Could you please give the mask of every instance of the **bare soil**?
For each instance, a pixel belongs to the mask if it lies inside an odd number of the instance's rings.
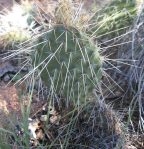
[[[20,105],[18,101],[18,97],[17,92],[15,86],[11,85],[9,85],[7,86],[4,82],[0,82],[0,127],[6,126],[5,125],[7,121],[10,117],[15,115],[17,119],[19,118],[20,114]]]

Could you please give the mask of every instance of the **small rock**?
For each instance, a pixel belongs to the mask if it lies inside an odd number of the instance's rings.
[[[8,74],[6,74],[3,79],[4,82],[6,82],[10,81],[11,78],[10,77]]]
[[[40,119],[42,122],[46,122],[48,120],[48,116],[46,115],[41,115]]]
[[[29,70],[27,69],[29,68],[25,67],[24,68],[23,67],[21,71],[26,72]]]
[[[8,62],[3,62],[5,63],[0,63],[0,77],[2,77],[7,73],[9,72],[13,72],[14,70],[14,66],[13,66]]]

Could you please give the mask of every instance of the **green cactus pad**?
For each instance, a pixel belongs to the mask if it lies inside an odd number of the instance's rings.
[[[88,39],[85,35],[73,28],[65,28],[63,25],[55,27],[50,31],[40,36],[37,42],[39,44],[36,49],[32,55],[33,65],[39,69],[41,78],[48,87],[50,91],[67,99],[81,100],[86,99],[88,95],[92,93],[93,90],[99,81],[101,77],[101,62],[102,64],[101,58],[99,54],[99,48],[95,46],[93,42]]]

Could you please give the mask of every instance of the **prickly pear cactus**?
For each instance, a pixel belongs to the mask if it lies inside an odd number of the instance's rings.
[[[91,30],[90,28],[92,36],[98,36],[106,34],[110,37],[113,38],[125,33],[131,25],[132,25],[135,18],[139,9],[141,3],[139,4],[138,5],[138,0],[112,0],[111,2],[102,9],[95,14],[92,19],[92,23],[90,24],[95,24],[93,25],[95,26],[92,25]],[[94,25],[96,24],[98,25]]]
[[[89,39],[74,28],[66,28],[62,25],[59,26],[56,26],[50,31],[42,35],[38,40],[39,45],[37,47],[35,51],[32,55],[33,65],[34,67],[39,69],[41,78],[48,87],[53,94],[59,95],[67,99],[82,100],[86,99],[88,95],[92,93],[93,87],[94,89],[101,77],[101,62],[102,64],[101,58],[99,54],[99,48],[94,45],[92,41],[88,40]]]

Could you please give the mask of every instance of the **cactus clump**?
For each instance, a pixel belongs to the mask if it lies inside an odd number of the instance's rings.
[[[102,61],[99,53],[99,49],[85,34],[80,32],[76,29],[72,27],[66,27],[63,25],[56,25],[53,29],[39,37],[37,42],[39,44],[36,49],[32,55],[33,66],[38,68],[40,71],[40,75],[45,84],[47,85],[51,92],[67,99],[82,100],[87,99],[88,95],[92,93],[92,91],[95,87],[99,81],[101,77],[101,67]]]
[[[3,44],[3,47],[10,47],[23,42],[29,39],[30,39],[30,35],[25,31],[20,31],[22,30],[17,31],[19,30],[13,30],[15,31],[11,31],[4,34],[0,36],[0,42],[2,46]]]
[[[138,8],[140,4],[138,4],[138,2],[134,0],[113,0],[101,10],[94,15],[91,21],[92,21],[91,24],[95,24],[91,26],[91,32],[92,36],[99,36],[110,33],[109,34],[109,37],[116,37],[125,33],[128,28],[129,27],[130,27],[134,20],[137,14]]]

